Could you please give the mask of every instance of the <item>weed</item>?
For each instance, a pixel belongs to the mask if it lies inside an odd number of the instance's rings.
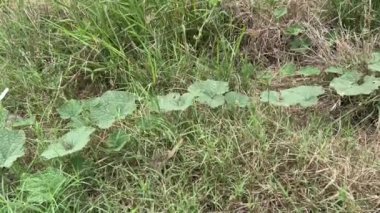
[[[10,88],[1,94],[0,119],[0,176],[0,212],[269,212],[373,212],[378,210],[380,183],[378,131],[378,79],[376,2],[305,0],[235,1],[165,0],[147,1],[129,0],[107,1],[70,0],[62,1],[0,1],[0,91]],[[331,8],[334,3],[343,6]],[[349,9],[355,3],[353,13]]]

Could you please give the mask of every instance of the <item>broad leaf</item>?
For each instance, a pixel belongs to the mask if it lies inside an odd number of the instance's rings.
[[[279,19],[286,15],[288,12],[287,8],[285,7],[280,7],[278,8],[273,11],[273,15],[274,15],[276,19]]]
[[[8,111],[0,105],[0,129],[4,128],[6,126],[6,122],[8,117]]]
[[[286,31],[287,33],[287,34],[295,36],[297,36],[305,31],[305,30],[302,26],[298,25],[293,25],[289,27],[288,27]]]
[[[310,66],[306,66],[308,67],[305,67],[300,70],[299,71],[300,74],[304,76],[314,76],[319,75],[321,71],[319,70],[321,69],[314,67]]]
[[[130,142],[130,135],[126,133],[123,131],[120,130],[115,132],[110,135],[107,141],[107,147],[112,150],[115,151],[120,151],[129,140]]]
[[[229,91],[228,83],[226,82],[210,80],[205,80],[207,81],[202,81],[196,82],[189,87],[188,90],[194,97],[198,97],[197,101],[203,104],[205,104],[211,107],[211,108],[215,108],[224,104],[225,102],[223,95],[224,94]]]
[[[309,107],[317,104],[318,100],[318,96],[322,95],[325,92],[321,86],[301,86],[292,88],[280,91],[281,92],[271,91],[266,91],[261,94],[261,102],[267,102],[274,105],[281,106],[292,106],[299,105],[303,107]]]
[[[368,67],[368,69],[375,72],[380,72],[380,62],[376,62],[378,63],[369,64]]]
[[[90,113],[90,117],[95,123],[99,128],[106,129],[112,126],[114,122],[124,119],[128,115],[132,114],[136,109],[136,96],[132,94],[126,92],[118,91],[108,91],[100,97],[87,102],[85,106],[89,108]]]
[[[345,69],[340,67],[330,67],[325,70],[327,73],[343,74],[345,71]]]
[[[64,119],[69,119],[78,116],[82,111],[82,105],[80,101],[76,100],[70,100],[65,103],[57,110],[60,115],[61,118]]]
[[[261,93],[260,97],[260,101],[266,103],[272,104],[273,105],[282,106],[285,104],[281,103],[280,97],[280,93],[276,91],[265,91]]]
[[[54,201],[55,197],[59,194],[62,189],[63,191],[63,186],[67,179],[62,173],[57,170],[53,169],[48,170],[43,172],[39,174],[29,175],[31,174],[23,174],[21,181],[21,190],[27,193],[27,202],[40,204],[46,202]]]
[[[178,93],[170,93],[164,96],[158,96],[157,98],[159,111],[163,112],[176,111],[183,111],[193,104],[194,95],[187,93],[181,95]]]
[[[249,106],[251,102],[250,103],[250,98],[247,96],[237,92],[230,92],[225,95],[225,99],[227,103],[227,104],[240,107],[245,107]]]
[[[296,73],[296,69],[297,69],[295,64],[293,63],[288,63],[284,65],[283,65],[280,70],[281,75],[284,76],[294,76]]]
[[[78,128],[83,127],[89,125],[90,122],[86,122],[85,118],[84,118],[80,116],[76,117],[72,117],[70,123],[68,125],[69,127],[74,128]]]
[[[200,81],[196,82],[189,86],[188,91],[193,94],[196,95],[205,94],[211,96],[219,95],[223,95],[224,93],[228,92],[229,88],[228,86],[228,82],[218,81],[211,80],[208,80],[204,81]]]
[[[24,154],[24,144],[26,139],[25,137],[25,133],[22,131],[16,131],[5,129],[0,129],[0,168],[4,167],[8,168],[12,166],[13,162],[18,158],[23,156]]]
[[[221,106],[225,103],[225,99],[223,95],[217,95],[212,97],[204,94],[200,95],[197,99],[199,103],[208,105],[209,107],[214,108]]]
[[[370,94],[374,91],[379,88],[380,84],[380,79],[373,76],[365,76],[363,79],[363,83],[359,85],[357,81],[361,80],[361,76],[359,73],[355,72],[348,72],[343,75],[337,78],[334,78],[330,83],[330,87],[334,88],[339,95],[343,96],[347,96],[366,95]]]
[[[368,69],[375,72],[380,72],[380,52],[374,52],[376,53],[372,53],[371,57],[371,61],[370,59],[368,66]]]
[[[17,127],[30,126],[34,124],[36,120],[35,116],[31,116],[31,117],[24,119],[20,119],[15,121],[12,125],[12,127]]]
[[[73,130],[72,130],[59,139],[56,143],[50,144],[46,150],[40,155],[46,159],[50,159],[63,156],[82,150],[87,144],[90,140],[90,136],[95,130],[94,128],[86,127],[80,127],[80,128]]]
[[[284,90],[281,91],[281,97],[283,101],[285,104],[290,106],[299,104],[300,106],[305,107],[313,106],[313,105],[317,104],[318,100],[318,96],[324,94],[324,89],[320,86],[300,86],[298,87],[292,88]]]

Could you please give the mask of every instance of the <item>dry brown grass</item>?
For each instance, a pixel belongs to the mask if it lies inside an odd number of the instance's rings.
[[[239,1],[227,1],[224,6],[236,19],[236,21],[247,29],[245,44],[243,49],[253,62],[261,64],[266,67],[271,66],[278,67],[288,61],[293,60],[300,65],[311,65],[322,66],[339,64],[344,65],[358,64],[378,46],[379,35],[357,34],[341,29],[339,25],[326,18],[325,10],[328,1],[324,0],[291,0],[285,1],[280,5],[273,6],[269,5],[263,1],[253,1],[241,0]],[[299,24],[303,26],[305,30],[304,36],[311,41],[310,49],[304,53],[297,53],[290,50],[291,36],[286,34],[286,29],[293,24]],[[280,6],[288,7],[288,14],[278,22],[273,14],[273,10]],[[335,41],[330,40],[331,35],[335,35]]]

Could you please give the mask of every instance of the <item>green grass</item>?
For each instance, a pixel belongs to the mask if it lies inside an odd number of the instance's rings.
[[[52,1],[39,5],[35,3],[16,4],[5,2],[1,4],[0,23],[0,91],[9,86],[10,92],[1,104],[13,114],[23,116],[37,115],[37,122],[32,126],[23,128],[27,135],[26,156],[20,159],[9,169],[1,169],[0,212],[238,212],[305,212],[355,212],[374,211],[379,208],[380,170],[379,146],[377,142],[378,132],[375,126],[361,127],[353,122],[354,116],[335,120],[321,105],[314,109],[280,109],[259,102],[258,92],[267,87],[267,81],[260,76],[266,75],[261,65],[250,65],[251,56],[243,50],[247,44],[245,31],[225,5],[214,7],[206,1],[191,0],[169,1],[164,0],[146,1],[92,1],[82,0],[63,3]],[[67,100],[95,97],[110,89],[126,90],[147,98],[172,91],[183,93],[190,84],[199,79],[211,79],[229,81],[232,89],[254,97],[254,105],[246,109],[233,109],[226,107],[214,109],[194,105],[184,112],[152,113],[141,106],[133,116],[118,123],[110,130],[98,130],[95,137],[84,151],[61,159],[45,160],[39,156],[50,142],[66,132],[66,123],[59,118],[57,108]],[[39,204],[30,202],[23,181],[23,176],[43,172],[53,167],[66,176],[66,181],[58,188],[51,201]],[[105,148],[106,139],[114,129],[125,130],[132,138],[120,152],[111,152]],[[272,80],[278,76],[270,73]]]
[[[337,21],[343,26],[351,30],[355,30],[361,32],[364,30],[377,30],[380,25],[379,19],[380,15],[380,4],[378,1],[368,0],[360,1],[362,0],[334,0],[330,2],[330,12],[332,12],[332,15],[336,17]]]

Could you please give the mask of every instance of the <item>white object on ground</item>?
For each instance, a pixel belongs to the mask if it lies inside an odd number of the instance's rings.
[[[0,102],[3,98],[4,100],[4,98],[9,91],[9,88],[6,88],[0,95]]]

